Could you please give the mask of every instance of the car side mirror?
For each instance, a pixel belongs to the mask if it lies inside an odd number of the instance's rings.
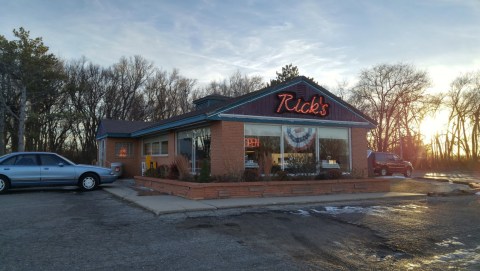
[[[60,167],[63,167],[64,165],[65,164],[61,162],[57,165]]]

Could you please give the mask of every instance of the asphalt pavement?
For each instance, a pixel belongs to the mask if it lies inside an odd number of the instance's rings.
[[[352,201],[392,198],[403,198],[426,197],[426,194],[418,193],[391,192],[383,193],[367,193],[345,194],[335,194],[312,196],[278,197],[250,198],[212,199],[208,200],[193,200],[175,196],[157,193],[149,188],[135,186],[134,179],[120,179],[113,183],[102,186],[104,190],[122,199],[135,204],[158,215],[167,214],[222,210],[223,209],[249,208],[288,205],[300,205],[331,202]]]

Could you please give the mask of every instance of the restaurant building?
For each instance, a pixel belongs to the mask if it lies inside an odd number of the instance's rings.
[[[177,155],[187,156],[192,173],[198,173],[207,160],[212,176],[222,176],[242,172],[247,169],[256,169],[263,175],[267,164],[269,169],[290,172],[300,164],[315,164],[314,168],[303,167],[307,174],[315,174],[324,169],[334,168],[346,173],[352,172],[366,176],[367,172],[367,132],[376,126],[375,121],[314,82],[303,76],[299,76],[281,84],[269,87],[235,98],[226,97],[219,95],[210,95],[193,102],[196,107],[194,111],[168,119],[153,123],[112,120],[102,120],[97,131],[98,147],[98,163],[109,168],[111,163],[118,162],[122,163],[125,177],[140,175],[145,168],[153,165],[170,165]]]

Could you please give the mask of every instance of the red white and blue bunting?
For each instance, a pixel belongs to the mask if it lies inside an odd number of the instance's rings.
[[[297,127],[293,128],[286,128],[285,136],[286,140],[286,142],[292,147],[298,149],[303,149],[307,148],[314,142],[315,138],[315,128]]]

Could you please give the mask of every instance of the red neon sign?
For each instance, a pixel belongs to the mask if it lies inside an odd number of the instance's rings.
[[[280,103],[276,110],[276,113],[293,112],[293,113],[306,114],[317,115],[323,117],[327,116],[329,113],[329,104],[324,101],[324,97],[319,95],[315,95],[311,97],[311,99],[307,101],[301,98],[297,99],[293,93],[281,93],[277,95],[280,100]]]
[[[245,138],[245,147],[253,148],[258,147],[260,147],[260,140],[257,138]]]

